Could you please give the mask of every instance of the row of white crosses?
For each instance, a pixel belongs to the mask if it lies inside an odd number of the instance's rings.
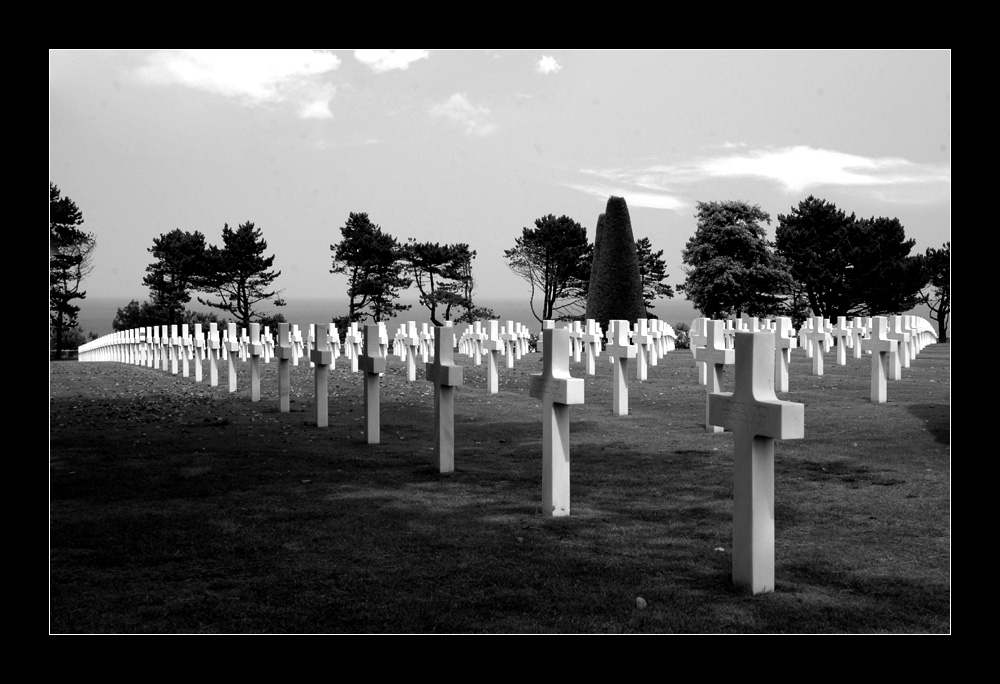
[[[777,364],[795,344],[790,334],[790,322],[779,319],[771,332],[734,332],[732,350],[725,346],[725,324],[721,321],[698,321],[692,328],[692,340],[704,338],[705,345],[695,348],[695,359],[706,366],[710,388],[706,403],[706,424],[733,430],[735,454],[732,581],[756,594],[774,589],[774,440],[804,437],[804,414],[802,405],[777,400],[774,391]],[[570,514],[568,406],[584,402],[583,380],[569,375],[570,329],[549,327],[543,329],[543,374],[532,376],[529,394],[543,401],[543,512],[554,517]],[[437,330],[435,361],[427,366],[427,380],[435,384],[435,445],[441,473],[454,469],[454,387],[462,384],[462,369],[453,363],[454,331],[449,328]],[[370,444],[379,442],[379,376],[385,369],[385,351],[379,326],[366,326],[360,362],[365,378],[366,433]],[[629,343],[627,321],[612,321],[609,327],[610,343],[605,353],[613,357],[616,376],[623,382],[627,376],[628,359],[637,357],[637,346]],[[316,367],[317,412],[326,420],[325,403],[321,410],[319,400],[327,398],[325,371],[334,358],[328,347],[337,334],[331,325],[327,334],[320,332],[311,358]],[[872,323],[873,334],[864,340],[875,358],[884,359],[898,342],[885,338],[888,322],[878,317]],[[719,393],[718,372],[725,364],[736,364],[735,392],[728,394]],[[280,325],[275,357],[286,367],[291,355],[287,324]],[[252,326],[244,348],[252,361],[263,354],[259,328]],[[198,348],[197,343],[186,345],[177,335],[164,335],[168,349]],[[241,349],[232,327],[223,339],[229,345],[230,362]],[[286,395],[285,372],[279,367],[280,394]],[[779,342],[786,339],[791,341],[784,347]],[[164,368],[168,356],[162,353]]]
[[[886,403],[885,378],[896,380],[901,378],[901,368],[909,368],[909,361],[925,346],[935,340],[936,336],[930,323],[921,317],[900,315],[891,317],[857,317],[850,322],[839,316],[835,326],[821,317],[806,319],[797,336],[812,362],[813,374],[819,376],[824,375],[824,356],[836,340],[838,365],[846,365],[847,349],[854,348],[853,357],[859,360],[865,350],[871,355],[875,344],[885,358],[873,358],[872,385],[872,402]],[[744,317],[739,321],[716,322],[711,342],[707,333],[709,319],[699,318],[692,323],[690,334],[691,349],[698,366],[700,384],[709,385],[712,381],[708,359],[719,357],[722,349],[731,349],[733,335],[741,329],[752,331],[761,330],[771,331],[775,336],[775,385],[780,392],[788,392],[788,368],[791,349],[796,348],[796,334],[788,317],[780,317],[773,321],[758,321]],[[722,343],[717,339],[721,325]],[[717,390],[707,387],[709,393]]]

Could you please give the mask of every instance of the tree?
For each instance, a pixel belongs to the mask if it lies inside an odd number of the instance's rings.
[[[611,196],[608,200],[605,211],[598,220],[586,308],[586,318],[595,320],[607,331],[610,320],[625,320],[634,323],[646,315],[639,261],[628,209],[624,198]]]
[[[674,294],[673,288],[668,284],[662,282],[667,276],[665,271],[667,263],[662,259],[663,249],[653,253],[649,238],[644,237],[636,241],[636,251],[639,264],[639,275],[647,318],[651,315],[650,310],[654,308],[652,301],[659,297],[673,298]]]
[[[472,323],[476,321],[495,318],[495,313],[492,308],[475,305],[473,299],[476,283],[472,270],[472,262],[476,255],[476,251],[468,249],[468,245],[462,244],[464,251],[458,263],[459,270],[462,274],[462,278],[458,282],[459,294],[456,303],[464,307],[465,311],[456,319],[457,322]],[[451,306],[446,308],[446,318],[450,316]]]
[[[61,196],[61,192],[57,186],[50,182],[50,322],[54,346],[53,357],[58,358],[64,343],[64,335],[76,326],[80,307],[72,303],[76,300],[85,298],[87,292],[79,290],[81,282],[92,270],[92,258],[96,243],[93,233],[86,233],[79,228],[84,222],[81,210],[70,198]]]
[[[126,306],[118,308],[112,324],[113,330],[120,331],[163,325],[167,322],[162,318],[160,310],[147,300],[141,303],[133,298]]]
[[[143,282],[150,290],[150,305],[157,310],[161,324],[178,324],[184,319],[186,304],[191,301],[191,291],[199,289],[206,284],[207,269],[206,256],[208,251],[205,236],[197,231],[191,233],[175,229],[154,239],[152,247],[147,250],[158,260],[147,266]]]
[[[901,313],[915,306],[923,284],[923,257],[908,255],[915,242],[905,238],[905,232],[898,219],[879,218],[857,219],[853,213],[848,215],[833,204],[810,196],[786,215],[778,215],[775,244],[799,290],[804,294],[814,315],[832,319],[841,316],[870,316]]]
[[[444,318],[450,320],[451,309],[457,305],[467,309],[471,306],[471,302],[464,297],[465,291],[464,286],[466,279],[471,279],[471,260],[476,255],[467,244],[441,245],[440,243],[418,242],[411,237],[404,249],[406,267],[419,291],[419,303],[429,310],[431,322],[436,326],[444,325],[437,317],[438,306],[445,306]],[[467,262],[469,267],[465,268]]]
[[[925,253],[924,263],[926,279],[931,289],[923,291],[919,300],[930,308],[930,317],[938,323],[938,341],[943,343],[948,342],[948,323],[950,315],[950,240],[939,249],[928,248]]]
[[[590,264],[593,252],[584,227],[565,215],[558,218],[550,214],[535,220],[535,229],[523,227],[522,235],[515,240],[515,247],[503,252],[509,268],[531,286],[530,305],[533,314],[538,321],[573,318],[579,314],[586,300],[588,283],[590,279]],[[541,295],[541,315],[536,311],[535,304],[536,291]]]
[[[398,312],[409,310],[410,306],[396,304],[400,291],[409,287],[412,281],[405,276],[405,256],[396,239],[371,222],[367,213],[351,213],[348,220],[341,229],[342,241],[336,245],[329,245],[333,255],[331,273],[347,275],[349,305],[348,318],[349,322],[362,321],[369,317],[376,322],[392,319]]]
[[[785,266],[775,253],[761,222],[770,224],[770,216],[758,206],[741,201],[698,202],[696,211],[697,226],[694,234],[688,241],[682,253],[687,279],[679,288],[705,317],[720,319],[735,315],[772,316],[780,311],[790,292],[790,280]]]
[[[218,300],[197,299],[204,305],[232,313],[240,327],[248,328],[253,319],[261,317],[255,308],[258,303],[273,299],[274,306],[282,306],[286,303],[280,297],[280,291],[267,290],[282,272],[270,270],[276,256],[264,257],[267,246],[260,229],[251,222],[245,222],[234,231],[225,223],[223,230],[223,244],[222,248],[212,245],[205,251],[205,269],[198,289],[217,295]]]

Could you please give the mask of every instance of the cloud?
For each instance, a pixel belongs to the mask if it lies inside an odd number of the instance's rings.
[[[367,65],[373,70],[378,73],[395,69],[406,70],[412,62],[430,57],[428,51],[424,50],[356,50],[354,54],[355,58]]]
[[[803,146],[769,150],[758,150],[748,154],[714,158],[700,163],[699,168],[707,175],[713,177],[751,177],[776,182],[790,192],[800,192],[808,188],[827,185],[842,186],[881,186],[950,181],[950,171],[929,165],[920,165],[901,158],[872,158]]]
[[[491,111],[487,108],[474,106],[469,102],[464,93],[455,93],[447,100],[432,107],[430,113],[435,116],[442,116],[462,126],[468,135],[484,136],[490,134],[496,129],[496,125],[485,120]]]
[[[543,55],[536,64],[535,68],[536,72],[543,74],[549,74],[558,72],[562,67],[559,65],[554,57]]]
[[[628,197],[629,188],[638,189],[640,206],[680,210],[693,204],[683,199],[693,184],[721,178],[752,178],[778,185],[784,191],[795,193],[822,186],[852,186],[862,188],[886,198],[893,197],[900,202],[912,202],[915,193],[928,197],[937,197],[950,183],[950,168],[919,164],[904,159],[890,157],[874,158],[802,146],[774,149],[761,149],[743,153],[690,159],[676,164],[619,169],[582,169],[581,173],[601,180],[596,184],[579,184],[567,186],[591,194],[604,195],[613,187],[615,194]],[[725,149],[742,148],[742,144],[725,143]]]
[[[688,210],[692,205],[687,201],[666,193],[642,191],[620,185],[597,183],[599,184],[564,184],[565,186],[591,195],[597,198],[604,200],[611,196],[623,197],[629,206],[663,209],[680,212]]]
[[[322,80],[324,76],[340,66],[340,59],[330,52],[310,50],[184,50],[156,52],[150,55],[145,64],[136,70],[137,77],[144,82],[157,85],[180,85],[238,99],[246,106],[256,106],[278,103],[292,103],[303,118],[328,118],[333,116],[328,104],[335,94],[335,86]]]

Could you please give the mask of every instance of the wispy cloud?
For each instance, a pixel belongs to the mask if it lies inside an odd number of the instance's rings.
[[[430,113],[435,116],[441,116],[461,126],[465,129],[466,134],[480,136],[485,136],[491,133],[496,129],[496,125],[487,120],[490,111],[487,107],[476,106],[469,102],[464,93],[455,93],[443,103],[436,104],[430,109]]]
[[[778,183],[790,192],[800,192],[806,189],[821,186],[879,186],[945,182],[950,181],[950,170],[933,166],[917,164],[901,158],[873,158],[802,146],[770,150],[757,150],[748,154],[713,158],[699,163],[698,167],[707,175],[713,177],[750,177]]]
[[[244,105],[251,106],[279,103],[291,103],[302,118],[332,118],[328,102],[335,96],[335,85],[323,81],[323,76],[339,67],[340,59],[330,52],[309,50],[184,50],[156,52],[150,55],[146,63],[136,71],[137,77],[147,83],[161,85],[176,84],[239,99]]]
[[[562,67],[558,63],[554,57],[543,55],[536,64],[535,71],[542,74],[546,74],[557,73]]]
[[[412,62],[430,57],[428,51],[424,50],[356,50],[354,54],[355,58],[367,65],[374,71],[379,73],[395,69],[406,70]]]
[[[630,204],[681,211],[693,206],[694,200],[688,198],[692,184],[720,178],[750,178],[773,184],[790,193],[800,193],[806,190],[826,186],[852,186],[866,189],[885,198],[888,190],[901,201],[906,201],[901,190],[906,188],[947,186],[950,182],[950,168],[916,163],[904,159],[867,157],[803,146],[774,149],[763,149],[691,159],[676,164],[617,169],[582,169],[581,174],[599,179],[596,183],[566,184],[570,187],[600,197],[612,194],[625,197]],[[738,149],[742,144],[725,143],[724,149]],[[629,192],[636,196],[635,201],[629,198]]]

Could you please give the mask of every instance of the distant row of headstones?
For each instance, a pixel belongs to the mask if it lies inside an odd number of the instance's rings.
[[[776,399],[775,385],[787,393],[789,352],[798,345],[790,318],[763,321],[745,317],[726,321],[695,319],[689,335],[700,382],[706,385],[706,429],[716,433],[729,428],[734,434],[735,466],[733,540],[733,582],[755,594],[774,590],[774,440],[804,437],[804,406]],[[260,363],[277,357],[279,409],[289,411],[290,367],[306,357],[315,369],[316,425],[328,426],[328,373],[341,353],[351,360],[351,371],[364,373],[365,434],[369,445],[380,442],[380,378],[385,372],[390,346],[384,323],[349,328],[342,343],[333,324],[310,326],[305,338],[296,326],[279,324],[277,340],[255,323],[239,337],[234,323],[221,332],[212,323],[206,336],[197,323],[190,335],[186,326],[154,327],[111,334],[80,348],[80,361],[113,360],[166,370],[189,377],[189,363],[194,362],[195,380],[202,381],[202,360],[209,359],[209,383],[217,386],[219,365],[229,366],[229,391],[236,391],[236,360],[250,361],[251,401],[260,401]],[[610,322],[606,337],[594,320],[558,328],[551,320],[542,323],[543,372],[530,377],[529,394],[543,402],[542,504],[545,515],[562,516],[570,514],[569,406],[584,403],[584,380],[570,375],[570,357],[579,362],[585,353],[588,374],[595,374],[596,358],[607,356],[613,365],[613,414],[628,414],[628,362],[637,359],[637,378],[646,379],[647,368],[675,347],[674,329],[657,321],[638,321],[635,326],[620,320]],[[400,326],[392,344],[395,354],[406,363],[408,381],[414,381],[416,358],[420,356],[435,390],[434,444],[440,473],[454,471],[454,389],[462,384],[462,367],[453,362],[456,348],[480,364],[484,355],[489,365],[487,391],[497,392],[498,356],[506,356],[508,369],[529,350],[530,331],[520,324],[488,321],[471,324],[459,338],[451,325],[418,329],[413,321]],[[885,402],[885,381],[897,363],[904,366],[934,337],[930,324],[916,317],[873,318],[839,319],[836,327],[818,316],[797,331],[816,374],[823,373],[822,357],[836,341],[839,364],[846,364],[846,350],[853,347],[856,359],[866,352],[872,354],[872,402]],[[723,366],[735,365],[735,388],[733,393],[720,392]]]

